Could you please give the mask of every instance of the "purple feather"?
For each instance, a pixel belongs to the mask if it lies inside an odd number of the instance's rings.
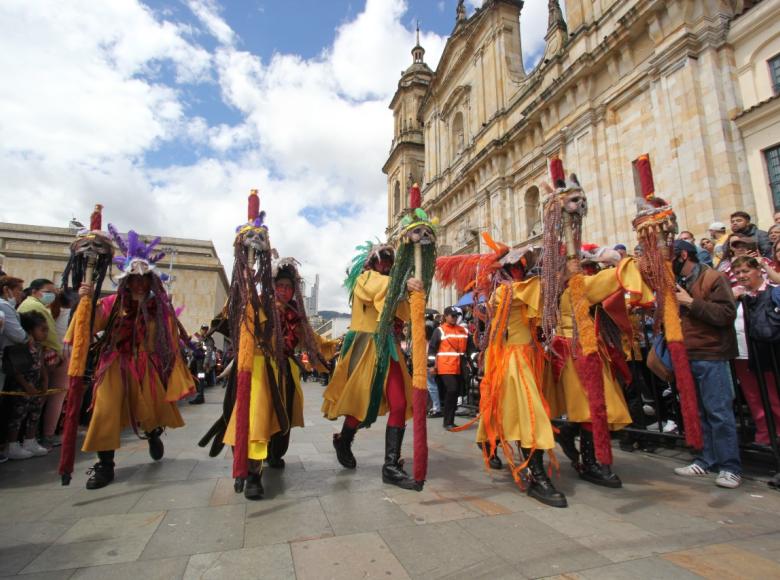
[[[108,226],[108,230],[112,237],[123,254],[127,255],[127,246],[121,235],[113,225],[109,223]]]

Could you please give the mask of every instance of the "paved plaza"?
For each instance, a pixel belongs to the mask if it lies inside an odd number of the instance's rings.
[[[165,434],[166,456],[159,464],[150,462],[145,443],[128,434],[117,456],[117,480],[105,489],[86,491],[84,471],[95,461],[91,455],[79,454],[72,486],[60,487],[56,469],[58,455],[0,465],[0,575],[49,580],[99,578],[142,580],[216,578],[300,579],[407,578],[509,579],[549,577],[573,579],[648,578],[780,578],[780,495],[760,482],[748,480],[738,491],[716,489],[711,478],[688,481],[669,474],[684,459],[615,451],[616,467],[626,486],[620,490],[606,490],[579,481],[566,463],[556,481],[569,498],[569,509],[545,508],[517,489],[506,472],[485,472],[472,430],[455,434],[442,431],[439,420],[429,420],[430,460],[428,481],[422,493],[400,490],[380,482],[385,422],[357,435],[355,449],[357,471],[340,469],[330,442],[337,425],[319,416],[322,386],[305,384],[307,428],[294,430],[285,471],[265,470],[266,499],[251,503],[233,492],[230,456],[211,459],[195,443],[217,417],[222,391],[218,388],[207,390],[208,405],[181,407],[188,427]],[[411,455],[411,436],[404,448]]]

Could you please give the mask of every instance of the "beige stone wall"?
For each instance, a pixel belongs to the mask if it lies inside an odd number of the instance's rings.
[[[733,47],[740,111],[734,118],[744,140],[746,156],[750,179],[750,189],[754,197],[755,215],[754,219],[764,230],[773,223],[772,216],[776,208],[771,195],[763,150],[780,144],[780,97],[775,99],[767,61],[780,53],[780,2],[767,1],[759,4],[735,20],[727,37]]]
[[[424,207],[441,218],[440,247],[446,254],[482,250],[478,235],[485,230],[495,238],[513,245],[538,240],[540,201],[535,189],[547,178],[547,159],[560,154],[568,171],[576,171],[591,200],[584,238],[597,244],[635,243],[630,223],[636,211],[632,160],[646,152],[652,160],[657,192],[672,201],[684,227],[701,236],[711,221],[724,221],[737,207],[754,213],[760,206],[752,194],[743,140],[732,119],[741,109],[736,88],[735,50],[726,41],[731,13],[724,2],[686,0],[566,0],[570,34],[568,44],[561,46],[563,35],[552,37],[544,61],[527,75],[523,71],[518,39],[517,8],[510,2],[493,1],[452,33],[419,113],[424,123],[425,160]],[[453,130],[458,113],[464,117],[463,147],[454,147]],[[455,300],[449,292],[435,289],[433,306],[440,308]]]
[[[173,303],[176,307],[185,306],[180,319],[189,333],[195,332],[201,323],[210,322],[214,315],[222,310],[227,294],[227,281],[224,270],[211,242],[163,237],[160,247],[176,248],[175,256],[170,253],[158,266],[161,270],[175,278],[171,286]],[[0,253],[3,257],[3,269],[10,275],[22,278],[28,283],[37,278],[49,278],[59,285],[70,252],[69,248],[74,236],[68,229],[4,223],[0,223]],[[108,292],[113,290],[112,284],[107,279],[103,289]],[[171,259],[175,264],[170,271]]]

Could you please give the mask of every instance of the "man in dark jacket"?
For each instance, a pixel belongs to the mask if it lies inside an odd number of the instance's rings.
[[[773,259],[772,252],[772,243],[768,236],[767,232],[758,229],[756,225],[751,223],[751,216],[747,213],[743,211],[737,211],[730,215],[730,222],[732,233],[739,234],[756,238],[758,244],[758,248],[761,255],[768,258]]]
[[[728,361],[738,355],[735,329],[736,305],[729,283],[720,273],[698,262],[696,247],[684,240],[677,240],[674,245],[675,255],[673,266],[678,282],[676,294],[681,310],[684,340],[698,392],[704,447],[689,466],[674,469],[678,475],[689,477],[705,476],[717,470],[716,486],[736,489],[741,483],[741,465],[733,406],[734,390]]]

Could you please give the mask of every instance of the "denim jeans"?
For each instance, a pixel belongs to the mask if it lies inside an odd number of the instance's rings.
[[[429,372],[427,374],[427,388],[431,401],[431,410],[436,413],[441,412],[441,404],[439,394],[438,386],[435,379],[435,376]]]
[[[695,459],[695,463],[710,471],[724,470],[741,476],[742,470],[736,428],[736,421],[733,409],[734,390],[728,361],[691,360],[691,369],[697,388],[704,447],[701,453]]]

